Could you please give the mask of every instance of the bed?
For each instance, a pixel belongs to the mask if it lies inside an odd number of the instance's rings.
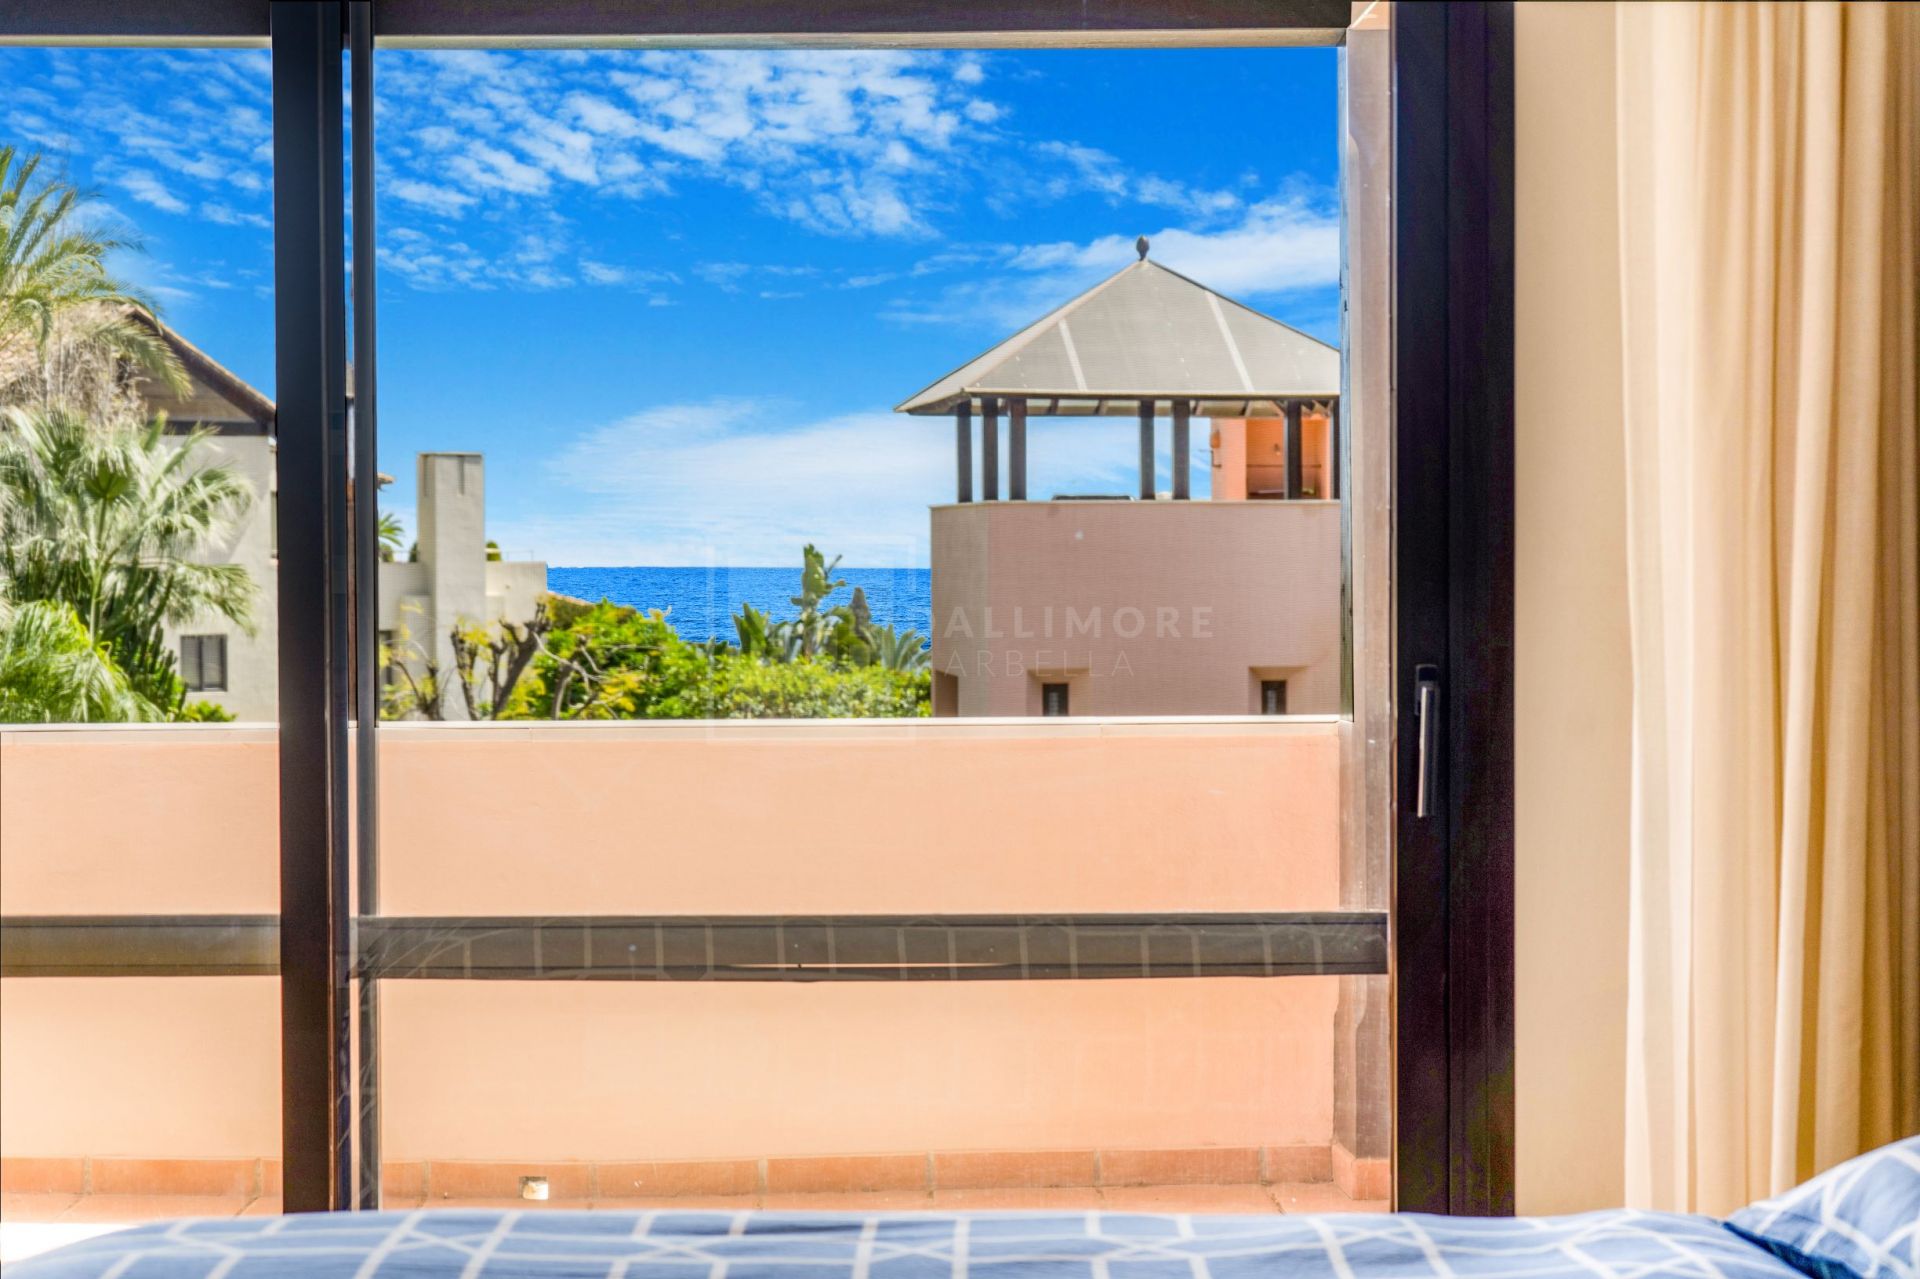
[[[1545,1279],[1602,1276],[1630,1279],[1920,1279],[1920,1137],[1845,1164],[1785,1196],[1750,1207],[1729,1220],[1624,1210],[1545,1218],[1480,1219],[1378,1214],[1299,1216],[1161,1215],[1110,1212],[952,1213],[609,1212],[429,1210],[406,1213],[330,1214],[155,1223],[72,1245],[11,1268],[14,1279],[750,1279],[1265,1279],[1278,1275],[1333,1279]]]

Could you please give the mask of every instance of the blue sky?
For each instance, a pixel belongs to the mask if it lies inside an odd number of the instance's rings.
[[[890,413],[891,405],[1130,260],[1135,235],[1151,236],[1154,258],[1328,341],[1337,340],[1336,55],[1325,48],[1275,50],[898,52],[382,52],[378,58],[381,467],[397,477],[386,502],[411,526],[414,453],[438,448],[486,453],[490,531],[510,554],[562,564],[793,564],[807,539],[864,565],[925,564],[928,503],[951,500],[952,427]],[[139,235],[146,252],[121,262],[192,341],[272,394],[270,127],[265,52],[0,49],[6,101],[0,139],[48,152],[48,164],[100,193],[101,217]],[[1031,492],[1131,489],[1134,426],[1126,420],[1034,422]]]

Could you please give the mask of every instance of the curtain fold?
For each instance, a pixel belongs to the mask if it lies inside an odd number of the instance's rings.
[[[1722,1213],[1920,1126],[1920,373],[1920,132],[1920,6],[1873,3],[1738,4],[1662,3],[1620,6],[1618,96],[1634,730],[1627,1149],[1628,1202],[1641,1206]]]

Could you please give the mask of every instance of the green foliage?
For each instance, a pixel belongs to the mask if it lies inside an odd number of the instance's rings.
[[[470,720],[506,718],[514,708],[520,680],[536,654],[542,650],[544,636],[551,630],[551,624],[544,599],[536,604],[533,617],[525,624],[502,620],[486,625],[455,625],[450,636],[460,691]]]
[[[74,607],[58,601],[38,601],[17,605],[0,596],[0,722],[27,723],[150,721],[165,718],[160,708],[139,694],[102,645],[94,643]]]
[[[823,656],[849,667],[876,665],[892,671],[926,671],[929,659],[924,638],[915,631],[896,632],[892,626],[875,626],[862,588],[855,587],[849,603],[822,609],[831,595],[848,583],[832,576],[842,559],[836,555],[831,562],[811,543],[804,548],[801,593],[789,599],[800,612],[794,620],[777,622],[747,603],[733,619],[740,653],[763,660],[782,663]]]
[[[404,533],[398,517],[388,512],[379,512],[377,520],[378,557],[383,562],[394,562],[404,539]]]
[[[163,417],[142,425],[91,422],[59,408],[30,412],[13,409],[0,418],[0,591],[16,603],[44,601],[70,604],[93,641],[103,646],[143,699],[172,712],[185,696],[163,628],[217,614],[251,634],[255,587],[242,565],[204,562],[227,538],[254,498],[249,484],[226,465],[202,465],[202,431],[167,442]]]
[[[788,660],[790,656],[785,650],[785,637],[777,629],[769,614],[756,609],[751,603],[743,603],[741,611],[733,619],[740,652],[758,658],[774,660]]]
[[[238,718],[234,713],[215,703],[203,700],[199,700],[185,703],[178,714],[173,717],[176,722],[199,723],[232,723]]]
[[[742,650],[720,643],[695,644],[679,637],[663,612],[644,613],[603,601],[595,605],[555,604],[555,625],[515,695],[512,718],[619,719],[882,717],[921,716],[930,712],[930,674],[869,664],[850,665],[827,653],[768,656],[765,648]],[[747,636],[767,633],[766,615],[748,606],[736,620],[736,629]]]
[[[890,626],[877,629],[873,641],[872,662],[888,670],[930,675],[931,656],[924,637],[916,630],[910,629],[899,633]]]
[[[404,604],[391,642],[383,640],[376,654],[376,668],[381,674],[379,716],[386,720],[418,719],[443,720],[448,680],[443,679],[439,665],[413,637],[408,619],[419,614],[418,604]]]
[[[679,687],[649,702],[647,713],[650,718],[882,718],[930,715],[930,674],[890,670],[876,666],[847,667],[819,657],[800,657],[785,663],[767,663],[729,652],[717,654],[701,668],[701,678],[684,681]]]
[[[620,719],[649,717],[648,706],[670,667],[680,679],[690,654],[701,651],[678,636],[660,612],[645,614],[604,601],[586,607],[573,600],[551,606],[556,625],[545,637],[531,670],[514,691],[511,717],[555,719]]]
[[[402,628],[379,661],[393,669],[382,707],[386,717],[442,719],[449,690],[460,690],[469,719],[645,719],[910,717],[930,714],[931,677],[924,641],[916,631],[874,626],[863,592],[856,590],[847,605],[822,607],[845,583],[832,577],[836,565],[810,546],[805,551],[797,619],[778,623],[748,604],[733,618],[739,644],[681,639],[665,614],[547,594],[530,624],[455,625],[450,634],[455,671],[442,671]]]
[[[58,179],[35,181],[42,155],[20,156],[12,145],[0,147],[0,364],[6,365],[7,383],[32,383],[43,407],[54,402],[53,389],[65,380],[48,366],[50,350],[62,337],[82,351],[99,351],[151,374],[178,391],[188,384],[176,355],[147,317],[158,312],[150,300],[115,277],[106,261],[115,251],[137,250],[137,243],[102,234],[86,213],[92,195]],[[89,384],[101,381],[96,362],[87,360]],[[23,378],[21,354],[32,354]]]
[[[0,719],[74,721],[232,718],[206,702],[188,707],[164,628],[215,613],[249,631],[254,587],[241,567],[200,563],[225,538],[254,497],[248,485],[226,467],[198,465],[201,435],[164,443],[164,420],[142,421],[141,378],[153,377],[178,394],[190,384],[149,300],[113,276],[108,258],[139,246],[103,233],[87,209],[92,196],[65,182],[38,178],[42,158],[0,146],[0,406],[15,405],[0,416]]]

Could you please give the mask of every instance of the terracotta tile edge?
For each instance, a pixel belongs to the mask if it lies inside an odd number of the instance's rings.
[[[595,1201],[610,1194],[609,1169],[632,1164],[684,1165],[732,1163],[743,1167],[740,1193],[763,1197],[769,1194],[907,1191],[933,1194],[944,1190],[1009,1191],[1143,1185],[1277,1184],[1301,1180],[1283,1152],[1314,1150],[1315,1143],[1244,1146],[910,1152],[811,1156],[760,1156],[740,1159],[476,1160],[395,1159],[383,1161],[391,1193],[435,1201],[435,1163],[575,1169],[584,1194],[560,1198]],[[147,1171],[164,1174],[145,1186],[113,1185],[115,1193],[210,1194],[204,1174],[226,1168],[235,1175],[234,1193],[253,1200],[273,1194],[277,1160],[270,1155],[250,1158],[171,1160],[156,1157]],[[98,1194],[102,1163],[139,1162],[134,1157],[7,1156],[8,1180],[20,1192]],[[1327,1146],[1332,1185],[1354,1200],[1373,1200],[1390,1187],[1389,1160],[1357,1158],[1336,1141]],[[942,1175],[942,1161],[979,1156],[974,1168]],[[689,1190],[661,1194],[665,1198],[709,1196],[711,1190]],[[1004,1171],[996,1179],[989,1170],[994,1162]]]

